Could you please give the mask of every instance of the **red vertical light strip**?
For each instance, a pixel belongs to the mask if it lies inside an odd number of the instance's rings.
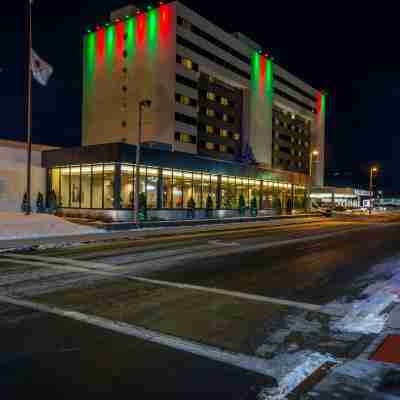
[[[102,68],[104,64],[105,60],[105,29],[100,29],[100,30],[96,32],[96,65],[97,69]]]
[[[266,74],[266,58],[262,56],[260,56],[260,75],[259,88],[260,96],[264,97],[265,96],[265,92]]]
[[[141,14],[141,15],[137,17],[137,45],[138,49],[142,49],[144,46],[145,42],[146,18],[145,14]]]
[[[170,6],[168,5],[164,5],[160,7],[160,42],[163,43],[167,42],[171,32],[171,16]]]
[[[123,60],[124,46],[125,25],[123,22],[118,22],[116,25],[116,56],[119,63]]]

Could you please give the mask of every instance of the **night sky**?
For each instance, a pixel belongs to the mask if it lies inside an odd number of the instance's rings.
[[[197,1],[184,0],[185,4],[228,31],[241,31],[261,44],[274,57],[276,62],[318,89],[325,89],[328,93],[327,150],[327,183],[368,186],[368,169],[372,162],[380,165],[379,189],[398,194],[400,183],[400,176],[397,172],[398,150],[400,146],[400,136],[397,131],[400,101],[400,54],[398,44],[398,21],[397,10],[388,6],[355,2],[320,2],[306,1],[298,2],[254,1],[240,2],[207,0]],[[81,130],[82,33],[88,25],[105,20],[111,10],[127,5],[131,0],[78,0],[72,1],[34,0],[33,38],[35,50],[54,67],[55,73],[46,89],[34,83],[33,98],[33,135],[35,143],[68,146],[79,146]],[[11,18],[2,18],[2,54],[0,58],[0,138],[6,139],[25,140],[24,107],[24,5],[25,0],[10,2],[6,14],[11,13]]]

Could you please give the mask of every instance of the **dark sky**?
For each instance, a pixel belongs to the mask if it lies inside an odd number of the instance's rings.
[[[240,2],[216,0],[184,0],[186,4],[228,31],[241,31],[265,46],[278,63],[317,88],[328,90],[327,172],[330,177],[334,170],[346,175],[349,183],[368,185],[368,167],[374,161],[381,166],[380,187],[397,194],[400,183],[400,175],[396,173],[400,137],[397,132],[400,100],[400,53],[398,43],[398,12],[386,3],[347,2],[287,1],[254,1]],[[131,0],[75,0],[69,1],[35,0],[33,29],[35,50],[55,67],[55,74],[47,88],[43,88],[34,83],[33,132],[35,143],[70,146],[80,144],[82,57],[82,32],[86,26],[105,19],[109,11],[128,4]],[[2,53],[0,59],[0,138],[24,140],[24,12],[23,0],[15,0],[4,13],[12,15],[2,19]]]

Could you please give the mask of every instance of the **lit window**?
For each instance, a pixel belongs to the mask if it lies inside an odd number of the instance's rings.
[[[209,117],[215,117],[215,110],[208,108],[206,110],[206,115]]]
[[[213,101],[217,100],[216,99],[216,97],[215,93],[209,92],[207,92],[207,99]]]
[[[274,119],[274,124],[277,125],[279,125],[279,119],[277,118]]]
[[[298,162],[298,167],[301,168],[302,168],[302,162]]]
[[[206,132],[209,134],[214,134],[214,127],[209,125],[207,125],[206,128]]]
[[[227,114],[223,113],[223,118],[222,116],[223,121],[228,122],[229,118]]]
[[[226,145],[220,144],[219,147],[220,152],[226,153],[227,151],[228,150]]]
[[[308,148],[309,147],[309,143],[307,142],[305,142],[305,147]]]
[[[298,141],[299,146],[300,145],[302,145],[302,140],[300,138]]]
[[[228,131],[225,129],[220,129],[220,136],[223,137],[228,137]]]
[[[233,137],[235,141],[236,139],[236,141],[240,140],[240,134],[239,133],[235,133]]]
[[[227,98],[223,97],[221,97],[220,103],[225,106],[228,106],[229,104],[229,100]]]
[[[300,150],[298,154],[300,158],[301,157],[302,157],[303,154]]]
[[[182,65],[186,68],[190,70],[194,69],[193,68],[193,64],[192,60],[191,60],[187,58],[182,58]]]
[[[209,150],[214,150],[214,143],[210,142],[206,142],[206,149]]]
[[[184,105],[190,105],[190,100],[188,96],[181,95],[180,99],[180,103]]]
[[[293,155],[295,155],[295,150],[293,148],[291,151],[292,156]]]

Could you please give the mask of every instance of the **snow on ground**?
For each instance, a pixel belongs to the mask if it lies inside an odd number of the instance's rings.
[[[332,356],[309,351],[302,351],[289,354],[291,353],[286,353],[276,356],[274,359],[270,360],[272,370],[270,373],[278,382],[278,387],[267,388],[260,393],[258,397],[259,400],[281,400],[286,399],[288,394],[294,390],[298,386],[306,379],[327,362],[337,362]]]
[[[395,303],[400,303],[400,259],[396,258],[375,266],[366,277],[370,283],[363,291],[359,299],[348,304],[345,299],[341,300],[348,311],[346,315],[332,326],[332,329],[347,332],[357,332],[365,334],[377,334],[383,331],[389,316],[387,308]],[[340,303],[340,300],[335,302]]]
[[[0,212],[0,240],[28,239],[35,238],[42,238],[60,236],[67,236],[98,233],[102,232],[101,230],[83,226],[69,222],[53,215],[43,214],[34,214],[27,216],[22,213],[10,212]]]

